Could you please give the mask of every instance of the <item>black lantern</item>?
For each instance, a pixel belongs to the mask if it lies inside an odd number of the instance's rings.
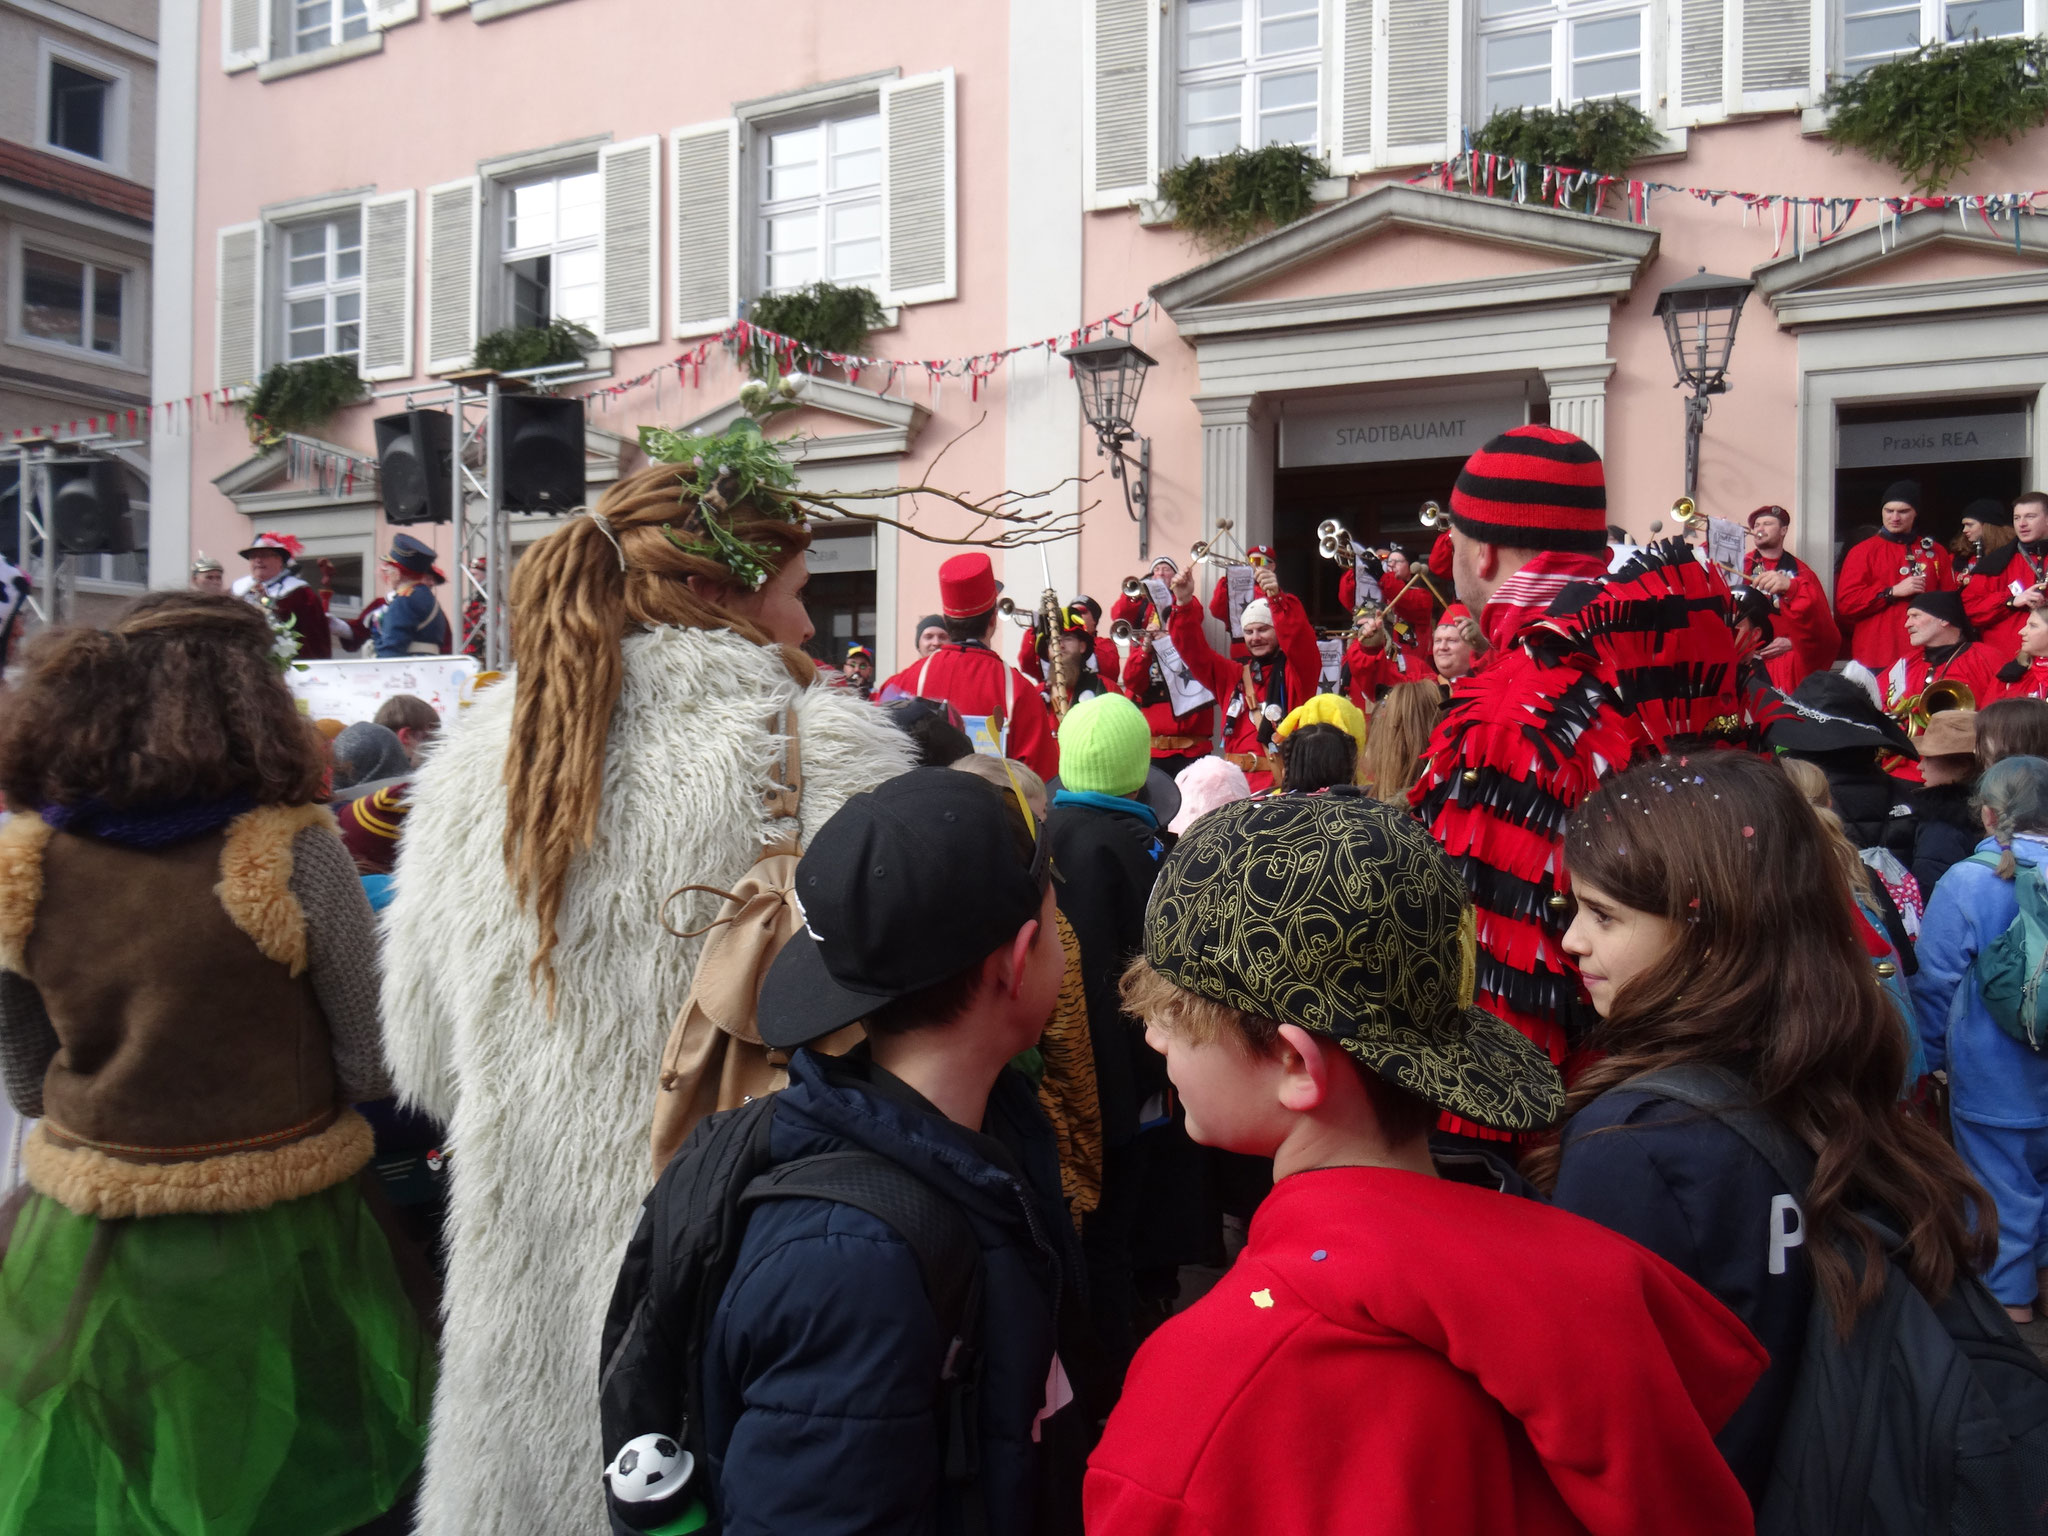
[[[1155,360],[1125,338],[1108,336],[1101,340],[1083,343],[1061,354],[1074,368],[1085,418],[1096,433],[1099,454],[1109,456],[1112,476],[1123,485],[1128,515],[1139,525],[1139,558],[1149,555],[1149,503],[1150,441],[1136,435],[1133,422],[1145,375]],[[1135,442],[1139,448],[1134,460],[1125,450],[1124,444]],[[1127,469],[1137,470],[1137,485],[1133,487]]]
[[[1661,291],[1653,311],[1663,322],[1678,378],[1676,387],[1688,387],[1685,493],[1688,498],[1696,496],[1699,442],[1709,410],[1708,397],[1728,390],[1727,368],[1741,311],[1755,284],[1751,280],[1709,274],[1702,266],[1695,275]]]

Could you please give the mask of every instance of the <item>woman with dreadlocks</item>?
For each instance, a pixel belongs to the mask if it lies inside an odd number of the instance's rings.
[[[845,690],[816,686],[813,666],[795,649],[813,634],[803,603],[809,535],[799,510],[770,491],[701,491],[696,469],[663,463],[629,476],[526,554],[512,577],[513,678],[482,696],[415,780],[388,926],[383,1010],[389,1059],[402,1097],[447,1123],[452,1181],[443,1357],[417,1528],[427,1536],[510,1536],[604,1529],[596,1389],[600,1331],[623,1246],[647,1189],[650,1118],[668,1030],[686,996],[704,939],[670,936],[703,929],[719,911],[715,895],[679,897],[662,923],[663,900],[686,885],[732,890],[776,837],[789,797],[769,798],[771,782],[795,786],[802,843],[847,799],[908,768],[910,743],[882,715]]]

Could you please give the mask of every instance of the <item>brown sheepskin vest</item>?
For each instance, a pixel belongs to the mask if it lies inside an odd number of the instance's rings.
[[[26,1160],[31,1183],[69,1207],[105,1216],[255,1208],[326,1187],[353,1173],[368,1155],[367,1125],[340,1105],[329,1028],[306,976],[305,915],[290,888],[292,837],[329,814],[321,807],[265,808],[239,818],[223,831],[164,849],[141,850],[49,830],[35,818],[16,818],[0,836],[0,962],[36,984],[60,1044],[44,1081],[45,1120]]]

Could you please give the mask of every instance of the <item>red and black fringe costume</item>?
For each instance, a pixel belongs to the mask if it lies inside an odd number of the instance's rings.
[[[1639,759],[1695,745],[1727,745],[1747,735],[1730,594],[1720,573],[1696,561],[1682,540],[1652,545],[1611,579],[1573,584],[1480,670],[1455,685],[1453,700],[1432,738],[1411,802],[1462,873],[1474,897],[1477,921],[1476,1003],[1512,1023],[1561,1065],[1597,1022],[1573,963],[1560,944],[1569,919],[1562,848],[1566,818],[1602,780]],[[1504,1136],[1446,1114],[1443,1129],[1487,1139]]]

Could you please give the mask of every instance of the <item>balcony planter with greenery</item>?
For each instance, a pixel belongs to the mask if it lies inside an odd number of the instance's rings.
[[[873,291],[863,286],[842,286],[822,281],[786,292],[762,295],[753,301],[746,316],[752,325],[792,339],[799,347],[792,364],[802,372],[817,374],[832,366],[825,354],[863,354],[871,332],[887,323],[888,313]],[[780,374],[783,363],[770,348],[757,346],[748,348],[746,364],[757,379],[772,380]]]
[[[2048,39],[2026,37],[1929,44],[1832,85],[1821,104],[1828,117],[1825,135],[1837,153],[1851,147],[1902,172],[1920,193],[1938,193],[1994,139],[2010,143],[2048,120]]]
[[[1174,206],[1174,227],[1194,236],[1199,243],[1216,250],[1238,246],[1263,230],[1293,223],[1313,210],[1315,184],[1331,175],[1327,160],[1296,145],[1270,145],[1256,150],[1238,149],[1217,157],[1194,157],[1165,172],[1160,179],[1160,196]]]
[[[507,327],[481,337],[474,351],[474,367],[504,373],[567,363],[581,363],[598,345],[598,338],[582,325],[558,319],[542,327]]]
[[[268,449],[282,441],[287,434],[309,432],[327,423],[338,411],[366,399],[367,391],[358,375],[354,356],[342,355],[275,364],[265,372],[242,405],[252,442]]]
[[[1633,163],[1664,143],[1664,135],[1649,115],[1619,98],[1583,101],[1568,108],[1504,109],[1493,114],[1472,137],[1471,148],[1476,154],[1505,156],[1529,166],[1550,166],[1625,178]],[[1515,190],[1511,179],[1502,175],[1494,181],[1493,196],[1512,199]],[[1615,189],[1603,189],[1599,206],[1603,208]],[[1525,184],[1525,195],[1535,197],[1538,188]]]

